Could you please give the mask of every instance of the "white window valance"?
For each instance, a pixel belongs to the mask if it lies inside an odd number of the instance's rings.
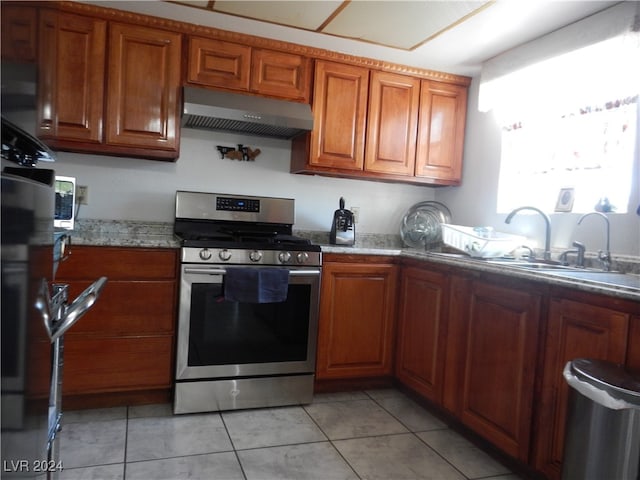
[[[612,94],[619,98],[632,97],[638,94],[640,83],[640,2],[623,2],[608,9],[502,54],[484,63],[481,74],[478,109],[484,112],[495,110],[503,122],[522,120],[524,116],[542,111],[547,114],[555,112],[560,114],[572,111],[583,106],[604,103],[612,99]]]

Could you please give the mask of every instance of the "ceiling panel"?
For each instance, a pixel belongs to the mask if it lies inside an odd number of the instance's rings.
[[[397,1],[391,2],[369,1],[350,2],[321,32],[406,50],[412,50],[421,44],[457,23],[489,2],[439,1]]]
[[[462,22],[480,10],[494,3],[494,0],[472,1],[426,0],[392,1],[362,0],[353,1],[329,0],[243,1],[221,0],[211,1],[178,0],[170,2],[208,10],[215,12],[305,30],[318,32],[330,35],[409,51],[415,49],[444,31]]]
[[[213,11],[229,14],[307,30],[318,30],[329,17],[344,3],[340,0],[334,1],[230,1],[224,0],[213,3]]]

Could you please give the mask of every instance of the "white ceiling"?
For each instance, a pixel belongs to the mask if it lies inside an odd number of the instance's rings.
[[[479,72],[482,62],[514,47],[605,9],[619,2],[615,1],[484,0],[478,1],[444,0],[377,1],[359,0],[346,1],[334,0],[313,1],[309,0],[269,1],[181,0],[174,1],[90,1],[90,3],[260,36],[361,56],[462,75],[474,76]]]

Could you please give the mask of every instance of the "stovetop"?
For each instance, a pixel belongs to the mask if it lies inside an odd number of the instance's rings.
[[[294,200],[281,198],[234,195],[179,191],[176,194],[176,216],[173,230],[182,243],[182,262],[187,263],[203,263],[265,265],[288,265],[303,266],[321,264],[321,248],[307,239],[293,235],[292,230],[294,219]]]

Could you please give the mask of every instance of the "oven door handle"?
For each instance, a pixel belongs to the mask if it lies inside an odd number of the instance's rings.
[[[218,275],[226,275],[226,269],[222,268],[185,267],[184,272],[186,274]],[[289,270],[289,276],[320,276],[320,269],[301,269],[299,270]]]

